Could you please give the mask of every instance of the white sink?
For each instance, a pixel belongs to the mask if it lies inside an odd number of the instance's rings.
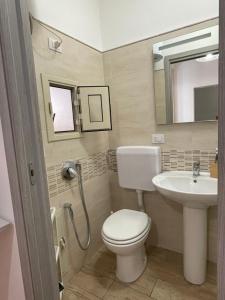
[[[217,179],[210,177],[208,173],[202,173],[194,180],[192,172],[186,171],[171,171],[162,173],[154,177],[152,181],[156,188],[162,195],[183,205],[188,207],[197,208],[202,208],[217,205]]]
[[[183,205],[183,233],[184,253],[183,257],[184,261],[184,277],[190,282],[194,284],[201,284],[205,281],[206,273],[207,251],[207,207],[217,205],[217,179],[210,177],[208,173],[201,173],[197,178],[193,178],[192,172],[182,171],[171,171],[169,172],[165,172],[158,175],[153,178],[153,183],[160,194],[167,198]]]

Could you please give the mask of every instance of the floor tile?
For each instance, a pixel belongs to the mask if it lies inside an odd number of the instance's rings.
[[[150,253],[147,267],[152,277],[166,281],[173,284],[174,283],[180,282],[181,284],[186,282],[183,276],[183,264],[182,255],[168,250],[158,248],[154,248]]]
[[[74,276],[68,287],[70,293],[65,300],[75,300],[79,299],[84,300],[110,299],[127,300],[145,299],[164,300],[216,300],[216,264],[209,263],[207,275],[207,281],[201,286],[192,285],[185,280],[183,276],[183,262],[182,255],[168,250],[152,247],[149,252],[148,263],[145,271],[139,279],[133,283],[127,284],[122,283],[115,277],[116,261],[116,256],[105,248],[102,248],[82,269],[79,273]]]
[[[163,281],[159,279],[156,284],[151,295],[152,298],[156,300],[169,300],[167,299],[174,300],[215,300],[217,299],[216,294],[216,289],[210,289],[205,286],[206,285],[198,286],[192,285],[186,282],[185,284],[172,284],[165,281]]]
[[[105,276],[98,273],[94,273],[93,271],[89,270],[84,270],[86,271],[81,271],[75,275],[71,281],[69,282],[68,287],[72,289],[74,287],[78,287],[82,289],[95,296],[100,297],[100,298],[104,296],[109,288],[113,282],[113,279],[110,278]]]
[[[84,272],[86,270],[91,270],[96,273],[101,273],[101,274],[114,279],[115,278],[116,262],[116,256],[112,253],[107,250],[107,249],[104,248],[99,251],[94,256],[91,260],[91,261],[86,264],[83,268]]]
[[[63,296],[63,300],[97,300],[101,299],[89,293],[82,289],[75,287],[74,288],[70,290],[71,289],[65,289]]]
[[[115,281],[107,292],[103,299],[106,300],[150,300],[151,298],[141,293],[127,285],[125,285]]]
[[[130,287],[139,292],[148,296],[150,296],[154,287],[156,283],[157,279],[151,276],[151,271],[150,273],[149,268],[146,268],[144,272],[135,282],[127,284],[122,283],[126,288],[126,286]],[[118,279],[115,280],[120,283],[121,283]]]

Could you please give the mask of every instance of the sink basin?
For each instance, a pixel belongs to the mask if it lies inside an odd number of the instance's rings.
[[[202,208],[217,205],[217,179],[209,176],[209,173],[205,173],[203,172],[194,180],[192,172],[186,171],[168,171],[160,174],[154,177],[152,181],[156,188],[162,195],[183,205],[188,207],[197,208]]]
[[[204,283],[206,276],[207,248],[207,207],[217,205],[217,179],[209,177],[209,173],[201,173],[197,178],[193,178],[192,172],[184,171],[171,171],[162,173],[154,177],[152,181],[157,190],[165,197],[183,205],[183,247],[184,251],[183,255],[184,267],[184,276],[186,280],[194,284],[200,284]]]

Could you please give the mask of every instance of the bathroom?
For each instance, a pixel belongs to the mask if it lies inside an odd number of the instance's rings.
[[[48,266],[51,271],[45,271],[46,284],[51,284],[54,291],[47,291],[49,299],[73,300],[78,299],[153,299],[157,300],[178,299],[224,299],[225,292],[222,287],[222,270],[217,280],[218,252],[223,257],[217,246],[219,240],[217,191],[218,163],[218,105],[219,1],[187,1],[180,6],[178,0],[152,2],[147,0],[117,1],[108,0],[62,1],[27,0],[25,7],[30,39],[31,56],[29,61],[33,61],[34,82],[37,104],[35,109],[37,126],[40,156],[36,155],[42,163],[41,173],[37,176],[35,163],[29,163],[31,185],[43,184],[43,190],[40,195],[40,206],[36,201],[29,211],[37,212],[38,218],[33,219],[36,226],[42,226],[43,239],[37,229],[37,240],[47,241],[45,264],[40,252],[40,264]],[[196,186],[200,184],[209,192],[193,191],[194,202],[202,200],[201,206],[184,203],[190,191],[178,196],[173,189],[173,196],[160,184],[162,174],[173,174],[167,180],[179,177],[188,178]],[[16,258],[21,264],[17,280],[23,282],[24,296],[17,300],[29,299],[48,300],[47,296],[29,297],[22,257],[18,217],[14,206],[14,213],[18,226],[17,233]],[[200,106],[198,117],[191,105],[183,96],[189,93],[193,99],[199,95],[199,104],[205,97],[209,106]],[[131,257],[126,251],[119,255],[122,248],[131,243],[141,242],[141,252]],[[187,63],[196,69],[185,76],[183,68]],[[2,300],[13,300],[13,293],[6,293]],[[3,125],[3,136],[8,120],[1,114]],[[179,96],[184,98],[183,107],[177,104]],[[178,179],[178,192],[182,193],[182,181]],[[0,215],[14,224],[12,216]],[[60,108],[54,98],[65,101]]]

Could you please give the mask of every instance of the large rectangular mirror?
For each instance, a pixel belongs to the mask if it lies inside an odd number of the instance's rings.
[[[169,40],[158,43],[153,46],[154,68],[154,85],[156,113],[156,120],[157,124],[166,124],[211,121],[216,121],[218,113],[218,25],[202,30],[198,31]]]

